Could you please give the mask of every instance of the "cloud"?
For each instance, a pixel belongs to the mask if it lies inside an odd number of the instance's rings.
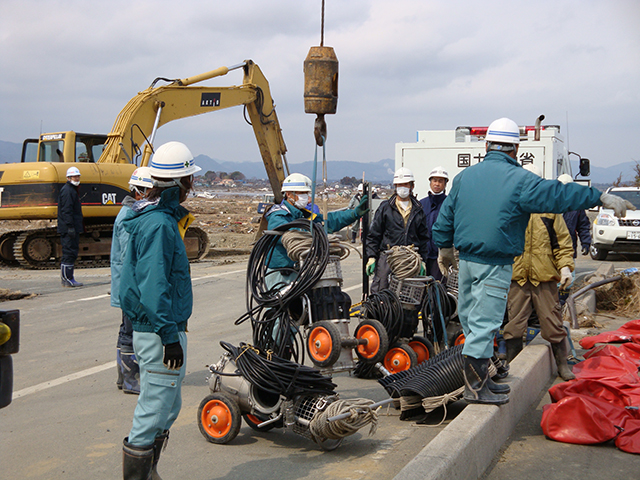
[[[414,141],[416,129],[452,129],[459,125],[484,124],[505,114],[524,125],[544,112],[548,123],[569,127],[570,146],[600,165],[635,159],[635,123],[640,103],[640,34],[636,26],[640,17],[640,4],[634,0],[594,1],[496,1],[492,2],[397,0],[326,1],[324,43],[334,47],[340,63],[338,114],[326,117],[329,130],[327,149],[331,160],[347,159],[365,161],[393,158],[396,141]],[[291,158],[300,161],[312,159],[315,149],[312,132],[313,116],[304,114],[302,63],[310,47],[320,42],[320,2],[295,0],[214,2],[193,0],[182,2],[135,0],[109,2],[109,7],[93,1],[5,0],[0,4],[0,67],[5,74],[0,86],[0,140],[19,142],[38,133],[41,123],[45,131],[67,130],[108,132],[123,105],[157,77],[183,78],[251,58],[259,64],[269,81]],[[239,108],[184,120],[162,127],[157,140],[181,139],[195,151],[221,160],[244,159],[259,160],[256,141]],[[242,74],[236,71],[206,83],[225,86],[241,83]]]

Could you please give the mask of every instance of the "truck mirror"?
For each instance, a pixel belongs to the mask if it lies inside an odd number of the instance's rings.
[[[586,177],[590,175],[590,163],[589,159],[585,158],[580,158],[579,166],[580,174],[581,176]]]

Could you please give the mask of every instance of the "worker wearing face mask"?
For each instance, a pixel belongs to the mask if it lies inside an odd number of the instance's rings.
[[[286,177],[282,186],[283,199],[281,203],[273,206],[267,211],[266,216],[268,224],[267,229],[272,230],[279,226],[301,218],[313,218],[313,222],[320,222],[324,220],[321,214],[312,213],[308,208],[311,198],[311,191],[312,181],[306,176],[298,173],[294,173]],[[286,249],[279,241],[269,261],[269,268],[277,271],[267,277],[267,283],[271,286],[282,283],[287,284],[294,280],[297,273],[293,270],[294,262],[287,256]],[[365,195],[355,208],[327,213],[326,225],[328,233],[333,233],[353,223],[365,214],[367,210],[367,199]]]
[[[402,167],[395,172],[393,182],[395,189],[395,194],[389,199],[381,203],[376,212],[368,234],[365,253],[368,258],[366,273],[375,276],[371,286],[371,292],[375,293],[388,288],[390,269],[384,252],[394,246],[399,245],[403,246],[414,245],[423,261],[420,276],[425,274],[430,236],[427,226],[426,216],[420,202],[414,197],[413,192],[415,181],[413,174],[408,168]]]

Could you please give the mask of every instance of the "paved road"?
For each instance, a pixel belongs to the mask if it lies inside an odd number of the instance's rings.
[[[38,297],[3,303],[0,308],[21,310],[21,350],[14,358],[15,375],[13,404],[0,411],[0,452],[3,476],[24,479],[112,479],[120,476],[122,438],[128,434],[137,397],[123,394],[115,388],[115,347],[120,312],[109,306],[109,269],[78,270],[76,276],[86,284],[83,289],[62,289],[58,272],[1,269],[0,287],[36,293]],[[419,428],[408,422],[399,421],[397,412],[391,409],[390,416],[381,416],[378,431],[370,438],[365,430],[349,438],[335,452],[324,452],[311,442],[291,432],[277,429],[267,433],[255,433],[244,424],[236,440],[226,446],[207,443],[198,430],[195,416],[201,400],[208,394],[206,365],[217,361],[222,351],[218,341],[225,340],[235,344],[250,339],[249,325],[234,326],[233,322],[244,312],[245,262],[217,266],[210,262],[192,264],[192,273],[195,301],[194,312],[189,324],[188,368],[183,388],[183,409],[172,430],[169,445],[163,456],[159,469],[164,478],[207,479],[328,479],[391,478],[435,436],[440,428]],[[334,376],[342,398],[366,397],[378,401],[388,397],[376,381],[356,379],[344,373]],[[356,302],[360,297],[359,257],[353,253],[343,265],[345,288]]]

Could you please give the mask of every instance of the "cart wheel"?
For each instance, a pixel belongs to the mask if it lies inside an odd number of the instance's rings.
[[[272,430],[272,429],[282,425],[281,421],[272,423],[262,427],[257,426],[265,421],[269,420],[269,417],[251,414],[242,414],[242,417],[247,425],[252,429],[259,432],[266,432]]]
[[[407,370],[417,365],[418,361],[417,355],[412,348],[405,344],[396,344],[391,347],[385,356],[384,363],[385,368],[392,374]]]
[[[426,361],[435,356],[435,351],[432,343],[427,339],[421,336],[414,336],[409,342],[408,344],[414,351],[417,355],[418,359],[418,365]]]
[[[461,328],[456,330],[449,340],[449,346],[452,347],[459,345],[463,345],[465,342],[465,336],[462,329]]]
[[[388,348],[388,335],[382,323],[377,320],[371,319],[366,319],[357,325],[354,335],[357,340],[366,339],[368,343],[356,346],[356,353],[358,357],[363,363],[374,364],[383,360]]]
[[[235,401],[223,393],[217,392],[204,398],[199,407],[198,412],[198,425],[201,433],[209,442],[219,444],[225,444],[233,440],[238,434],[241,424],[241,417],[239,408]]]
[[[309,330],[307,344],[308,352],[313,363],[317,366],[322,368],[331,366],[337,361],[340,355],[341,345],[340,334],[336,325],[329,321],[321,321],[313,324]]]

